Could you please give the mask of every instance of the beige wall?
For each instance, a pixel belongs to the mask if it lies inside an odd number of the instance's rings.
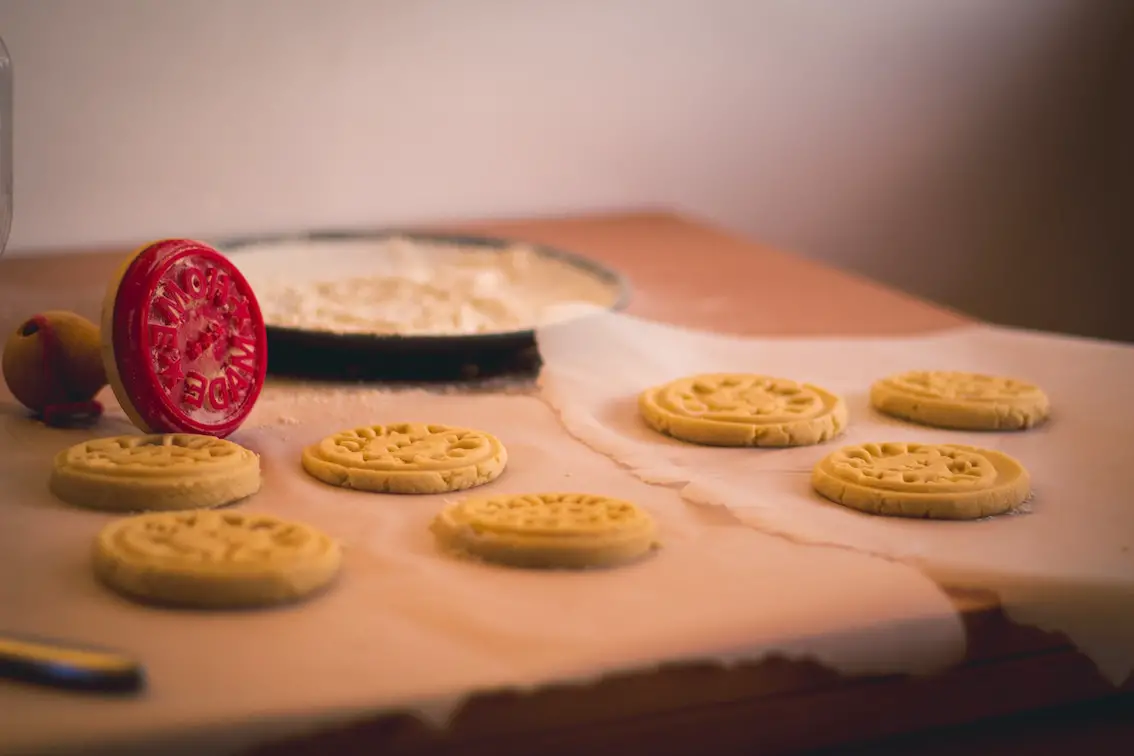
[[[644,205],[674,205],[778,246],[842,265],[997,320],[1134,338],[1134,318],[1119,312],[1116,250],[1132,241],[1120,202],[1116,152],[1134,137],[1131,128],[1102,130],[1134,89],[1115,59],[1134,4],[1118,0],[0,0],[0,30],[14,57],[17,77],[16,206],[11,252],[181,234],[203,236],[285,229],[567,212]]]

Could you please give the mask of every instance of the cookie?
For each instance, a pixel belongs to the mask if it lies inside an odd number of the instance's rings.
[[[904,443],[870,443],[845,447],[828,455],[813,468],[811,483],[819,494],[838,504],[868,513],[903,517],[958,520],[979,518],[1008,512],[1023,503],[1030,495],[1030,475],[1018,461],[1003,453],[964,445]]]
[[[305,449],[302,455],[302,467],[312,476],[331,485],[364,491],[403,494],[433,494],[468,489],[488,483],[501,475],[507,463],[506,449],[496,437],[481,431],[444,425],[416,423],[397,423],[362,427],[334,434]]]
[[[1027,382],[1011,378],[964,372],[932,371],[910,371],[878,380],[872,385],[870,399],[873,407],[884,414],[928,426],[961,430],[1024,430],[1041,423],[1048,417],[1050,409],[1049,399],[1039,387]]]
[[[285,521],[269,515],[229,511],[199,510],[173,513],[152,513],[118,520],[104,527],[97,537],[93,557],[94,574],[107,586],[128,597],[150,603],[203,608],[246,608],[284,604],[301,599],[329,585],[341,567],[341,548],[332,538],[303,523]]]
[[[75,445],[55,455],[49,489],[62,500],[79,507],[109,511],[175,510],[209,508],[227,505],[256,493],[261,485],[260,459],[257,454],[232,442],[210,436],[189,434],[153,434],[96,439]]]
[[[746,374],[705,374],[679,379],[644,391],[639,398],[639,411],[645,422],[656,431],[678,439],[704,445],[743,447],[786,447],[818,444],[840,435],[846,429],[848,414],[842,398],[821,388],[781,378]]]
[[[472,498],[447,506],[434,520],[430,528],[442,549],[490,562],[517,567],[558,568],[610,567],[636,560],[658,547],[655,523],[649,515],[632,503],[603,496],[577,493],[543,493],[524,495],[505,495],[488,498]]]

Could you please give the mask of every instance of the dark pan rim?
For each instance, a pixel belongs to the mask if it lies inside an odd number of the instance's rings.
[[[606,308],[606,312],[619,312],[628,306],[631,296],[629,280],[621,273],[581,254],[555,247],[513,238],[455,233],[417,231],[409,229],[387,228],[370,231],[331,229],[231,237],[210,242],[216,249],[239,265],[239,255],[256,246],[276,243],[299,242],[378,240],[401,238],[413,241],[503,249],[510,246],[522,245],[545,257],[562,261],[613,286],[617,292],[615,302]],[[463,349],[531,341],[535,335],[535,328],[485,333],[461,335],[450,334],[414,335],[351,333],[345,334],[313,329],[304,329],[266,324],[268,332],[292,342],[304,342],[311,345],[321,342],[346,348],[445,351],[447,347]]]

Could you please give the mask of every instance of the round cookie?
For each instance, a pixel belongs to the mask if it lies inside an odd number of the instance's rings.
[[[1005,513],[1022,504],[1030,495],[1030,475],[1018,461],[1000,452],[956,444],[869,443],[844,447],[828,455],[813,468],[811,483],[817,492],[835,503],[872,514],[917,518],[961,520],[978,518]]]
[[[315,592],[332,582],[341,567],[341,549],[336,542],[326,535],[302,523],[285,521],[268,515],[228,511],[201,510],[172,513],[153,513],[122,519],[105,526],[96,539],[93,558],[94,573],[104,584],[123,595],[147,602],[203,608],[246,608],[291,603]]]
[[[656,431],[683,440],[704,445],[746,447],[786,447],[818,444],[840,435],[846,429],[848,414],[843,398],[816,386],[768,376],[744,374],[703,374],[676,380],[644,391],[639,398],[639,411],[645,422]]]
[[[364,491],[403,494],[434,494],[468,489],[488,483],[501,475],[507,463],[506,449],[496,437],[477,430],[434,424],[412,423],[396,423],[362,427],[334,434],[306,448],[302,455],[302,467],[312,476],[331,485]]]
[[[256,493],[261,485],[260,459],[257,454],[232,442],[210,436],[187,434],[156,434],[95,439],[77,444],[56,454],[49,482],[49,489],[61,499],[76,506],[107,511],[177,510],[207,508],[227,505]]]
[[[194,433],[225,437],[236,430],[252,410],[262,388],[267,368],[267,337],[262,315],[254,292],[235,265],[213,248],[193,240],[169,239],[147,244],[127,258],[109,283],[103,303],[101,328],[103,359],[107,378],[124,412],[138,428],[147,433]]]
[[[638,559],[658,547],[655,522],[648,514],[630,502],[594,495],[575,493],[544,493],[525,495],[505,495],[488,498],[472,498],[447,506],[432,522],[431,529],[442,549],[491,562],[515,567],[561,568],[611,567]]]
[[[1042,422],[1049,416],[1050,406],[1049,399],[1039,387],[1027,382],[1011,378],[964,372],[946,371],[909,371],[878,380],[871,387],[870,401],[873,407],[884,414],[928,426],[961,430],[1025,430]]]

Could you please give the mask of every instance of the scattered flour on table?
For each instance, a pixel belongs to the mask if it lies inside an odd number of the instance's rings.
[[[536,386],[533,380],[525,377],[499,376],[479,381],[428,384],[414,383],[339,383],[308,381],[272,380],[264,388],[244,427],[270,433],[284,440],[290,438],[292,431],[301,430],[313,407],[319,408],[317,413],[325,419],[341,419],[342,423],[359,422],[364,423],[405,421],[409,419],[398,414],[393,398],[407,394],[451,396],[502,395],[535,395]]]

